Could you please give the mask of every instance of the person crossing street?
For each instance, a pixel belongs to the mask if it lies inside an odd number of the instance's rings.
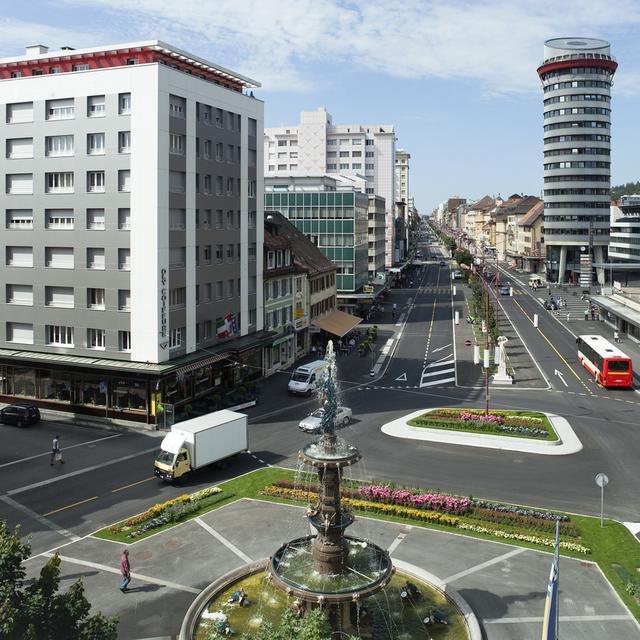
[[[52,441],[52,447],[50,461],[50,465],[53,466],[56,462],[60,462],[60,464],[64,464],[64,460],[62,458],[62,454],[60,444],[60,440],[57,434]]]

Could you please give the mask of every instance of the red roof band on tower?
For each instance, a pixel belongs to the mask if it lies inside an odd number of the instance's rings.
[[[597,67],[607,69],[612,76],[618,67],[618,63],[610,59],[600,59],[585,58],[579,59],[564,60],[544,63],[537,68],[537,72],[541,80],[544,80],[545,74],[555,70],[578,67]]]

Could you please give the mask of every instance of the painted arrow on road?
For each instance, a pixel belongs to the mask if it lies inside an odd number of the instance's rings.
[[[564,379],[563,375],[561,372],[556,369],[554,372],[556,376],[558,376],[566,388],[568,385]]]

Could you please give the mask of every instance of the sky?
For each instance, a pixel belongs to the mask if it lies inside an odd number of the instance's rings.
[[[395,124],[398,145],[411,153],[410,189],[420,213],[426,213],[450,196],[479,198],[486,194],[506,197],[514,193],[539,195],[542,187],[542,90],[535,70],[542,60],[544,40],[556,37],[593,37],[608,40],[619,65],[612,91],[612,185],[640,180],[640,37],[640,0],[302,0],[91,0],[32,0],[23,3],[1,0],[0,56],[21,55],[28,44],[43,44],[56,49],[65,44],[77,48],[158,38],[259,81],[263,85],[254,94],[265,102],[265,127],[298,123],[299,113],[323,106],[332,114],[334,124]]]

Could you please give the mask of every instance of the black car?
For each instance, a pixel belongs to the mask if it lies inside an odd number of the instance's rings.
[[[444,260],[440,260],[439,265],[440,267],[444,267],[445,266],[445,262]]]
[[[15,405],[10,405],[0,410],[0,423],[12,425],[20,427],[39,422],[40,418],[40,413],[38,408],[34,405],[29,405],[13,404]]]

